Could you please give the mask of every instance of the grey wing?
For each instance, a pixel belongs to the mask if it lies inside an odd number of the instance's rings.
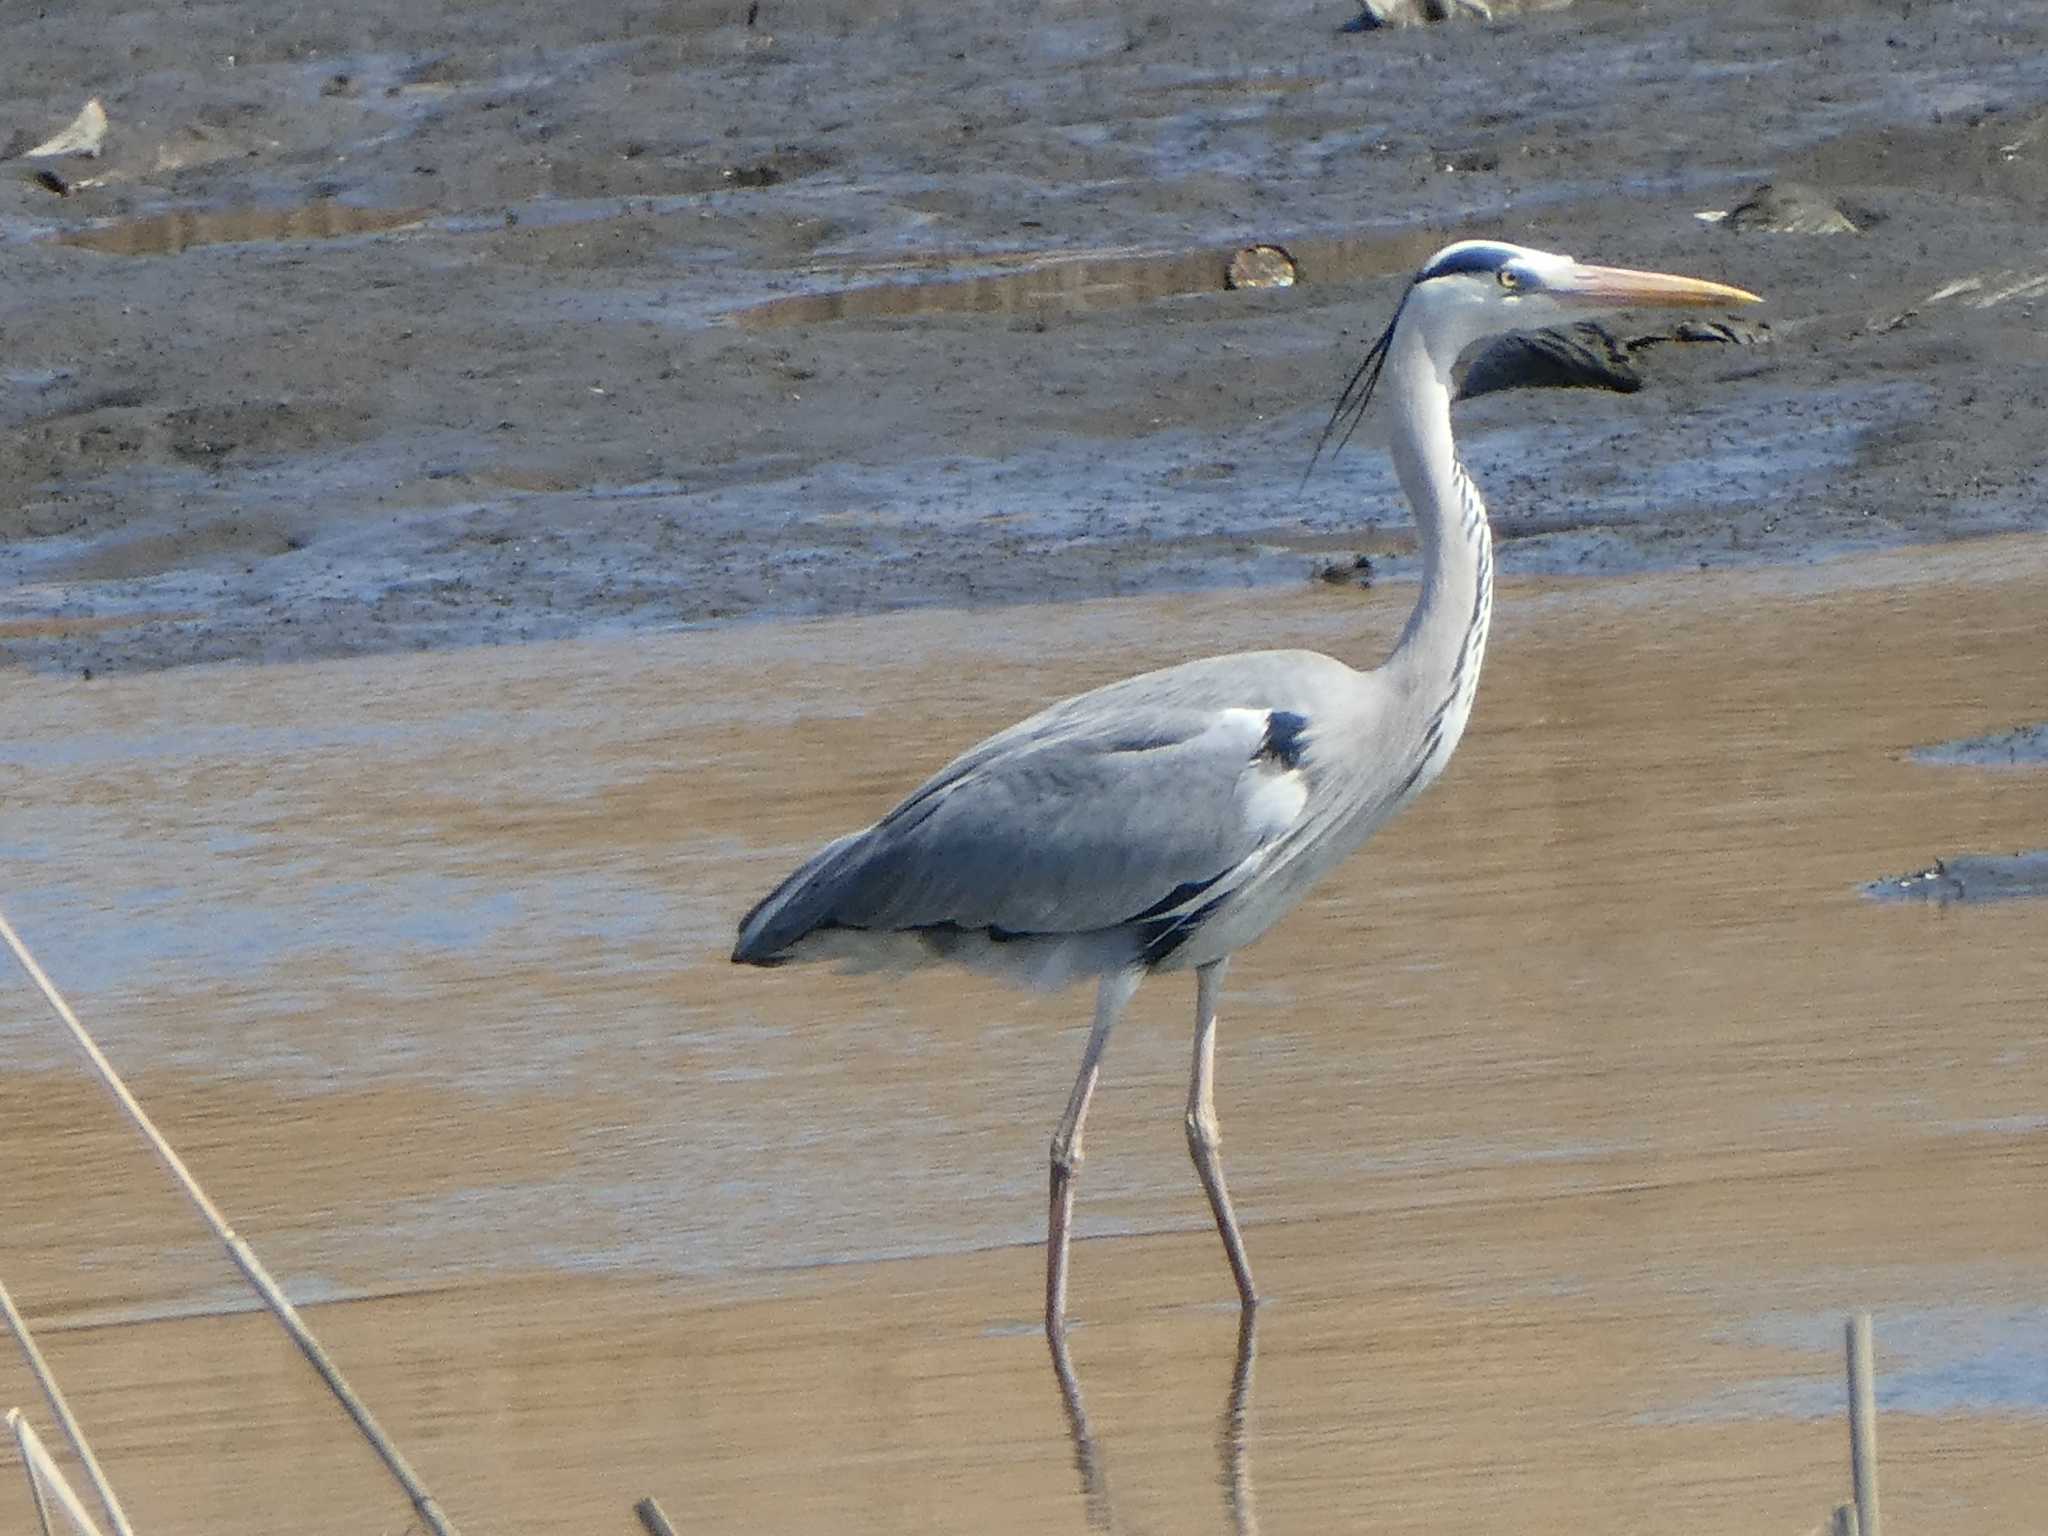
[[[1309,794],[1302,759],[1308,719],[1284,710],[1157,705],[1123,709],[1108,718],[1076,719],[1049,714],[984,743],[941,772],[873,827],[828,845],[744,919],[734,959],[770,963],[815,930],[981,930],[999,938],[1096,932],[1129,924],[1169,924],[1222,897],[1256,872],[1267,851],[1301,815]]]

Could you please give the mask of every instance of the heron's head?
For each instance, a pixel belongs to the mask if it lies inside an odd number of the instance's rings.
[[[1605,310],[1660,307],[1715,307],[1760,302],[1757,294],[1705,279],[1587,264],[1569,256],[1496,241],[1466,239],[1442,248],[1415,273],[1389,324],[1349,382],[1332,418],[1331,428],[1349,416],[1343,435],[1347,440],[1368,405],[1381,370],[1398,337],[1416,343],[1444,381],[1460,354],[1472,343],[1495,334],[1540,326],[1562,318]]]
[[[1714,307],[1760,302],[1755,294],[1721,283],[1688,277],[1587,264],[1568,256],[1495,241],[1469,240],[1446,246],[1427,261],[1414,277],[1395,319],[1416,328],[1431,357],[1445,373],[1463,350],[1478,339],[1593,311],[1655,307]]]

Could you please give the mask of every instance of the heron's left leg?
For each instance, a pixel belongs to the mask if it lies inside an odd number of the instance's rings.
[[[1219,1155],[1221,1130],[1215,1112],[1213,1091],[1215,1034],[1221,986],[1228,957],[1197,968],[1197,1013],[1193,1062],[1185,1124],[1190,1155],[1205,1190],[1234,1276],[1243,1309],[1249,1311],[1257,1305],[1257,1295],[1246,1252],[1230,1200]]]
[[[1064,1334],[1069,1248],[1074,1193],[1073,1181],[1082,1160],[1082,1131],[1107,1039],[1146,973],[1136,968],[1104,976],[1099,984],[1095,1018],[1066,1111],[1055,1133],[1051,1144],[1045,1327],[1057,1353]]]

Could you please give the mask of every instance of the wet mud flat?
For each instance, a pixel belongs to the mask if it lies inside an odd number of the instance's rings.
[[[1037,1329],[1044,1150],[1086,1028],[1082,997],[1025,998],[971,978],[740,972],[724,960],[732,915],[801,849],[883,806],[911,774],[1048,697],[1195,651],[1289,641],[1368,659],[1399,629],[1405,593],[1315,588],[862,617],[309,663],[47,679],[0,752],[17,920],[241,1230],[280,1272],[445,1504],[469,1530],[622,1529],[644,1493],[695,1526],[773,1532],[1087,1529],[1090,1511]],[[1861,884],[1936,847],[2009,847],[2048,818],[2048,777],[1922,764],[1912,750],[2048,717],[2037,622],[2048,540],[2024,536],[1797,566],[1598,581],[1508,580],[1474,727],[1447,780],[1235,966],[1218,1080],[1234,1188],[1268,1300],[1241,1433],[1227,1435],[1236,1311],[1179,1129],[1191,1006],[1186,986],[1148,985],[1110,1051],[1078,1207],[1074,1347],[1111,1509],[1123,1528],[1385,1529],[1419,1534],[1515,1515],[1530,1532],[1642,1529],[1676,1508],[1702,1533],[1810,1529],[1842,1494],[1838,1313],[1878,1311],[1887,1509],[1915,1531],[2024,1529],[2038,1500],[2048,1336],[2038,1297],[2048,1229],[2021,1218],[2046,1178],[2048,904],[1874,905]],[[252,1317],[219,1256],[38,1015],[0,1016],[0,1217],[7,1274],[140,1523],[170,1532],[401,1529],[404,1508],[268,1320]],[[34,1398],[13,1354],[0,1355],[0,1400]]]
[[[364,7],[331,18],[259,3],[163,23],[156,8],[92,1],[0,17],[0,132],[18,152],[99,95],[112,121],[104,159],[66,164],[74,196],[0,175],[0,653],[46,671],[323,656],[804,614],[1299,583],[1363,553],[1390,579],[1404,574],[1405,512],[1370,448],[1299,480],[1327,404],[1419,257],[1448,235],[1480,232],[1732,280],[1769,296],[1770,346],[1658,348],[1634,398],[1515,393],[1465,408],[1467,457],[1498,512],[1508,572],[1607,572],[1777,560],[2040,525],[2042,216],[2048,212],[2048,12],[2024,3],[1581,4],[1497,24],[1344,35],[1348,6],[961,6],[743,5]],[[1865,221],[1862,234],[1771,236],[1700,223],[1768,179],[1813,183]],[[1302,262],[1294,289],[1224,292],[1228,253],[1252,240],[1285,243]]]

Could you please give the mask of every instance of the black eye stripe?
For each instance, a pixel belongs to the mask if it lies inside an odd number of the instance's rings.
[[[1465,274],[1494,274],[1516,259],[1519,253],[1511,248],[1486,242],[1475,242],[1461,245],[1445,253],[1419,272],[1415,280],[1419,282],[1442,276]]]

